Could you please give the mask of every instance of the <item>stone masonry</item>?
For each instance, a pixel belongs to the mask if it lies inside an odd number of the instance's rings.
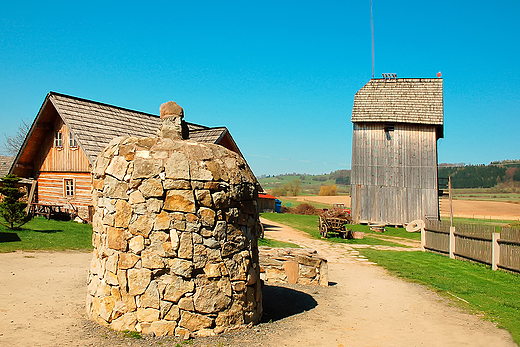
[[[261,279],[268,284],[273,283],[281,283],[328,286],[328,262],[314,250],[308,249],[259,247],[259,253],[261,274]]]
[[[93,201],[95,211],[93,221],[93,255],[88,277],[87,314],[92,320],[116,330],[138,331],[146,334],[187,336],[198,335],[211,335],[259,321],[262,311],[260,271],[257,242],[261,230],[257,207],[258,191],[256,179],[241,156],[219,145],[188,141],[183,133],[183,111],[177,104],[170,102],[161,106],[162,127],[155,138],[115,138],[100,154],[92,169]]]

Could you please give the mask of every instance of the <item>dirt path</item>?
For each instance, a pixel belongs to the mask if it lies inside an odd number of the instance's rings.
[[[329,259],[329,279],[333,285],[326,287],[318,287],[291,285],[280,286],[266,285],[264,290],[265,312],[272,322],[260,324],[254,328],[210,338],[196,338],[191,346],[422,346],[516,346],[507,332],[446,304],[445,300],[421,286],[407,283],[390,276],[382,269],[369,263],[353,247],[310,239],[302,232],[267,221],[266,233],[268,237],[292,242],[316,249]],[[176,346],[179,341],[171,338],[147,338],[138,340],[117,334],[86,320],[84,310],[86,287],[85,281],[91,254],[78,252],[17,252],[0,255],[0,346],[16,347],[21,346]]]

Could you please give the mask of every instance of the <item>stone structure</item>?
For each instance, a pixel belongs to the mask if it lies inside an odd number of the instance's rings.
[[[267,283],[284,283],[308,285],[315,285],[328,286],[328,264],[326,259],[318,255],[315,250],[292,248],[280,248],[260,247],[259,252],[260,256],[261,278]]]
[[[88,278],[87,312],[90,318],[115,330],[127,330],[162,336],[210,335],[240,326],[258,322],[262,312],[260,270],[258,259],[257,239],[261,231],[257,207],[258,191],[256,179],[241,156],[221,146],[207,143],[199,143],[183,139],[183,111],[177,104],[170,102],[161,106],[162,126],[156,138],[115,138],[99,155],[92,171],[94,213],[93,224],[93,255]]]

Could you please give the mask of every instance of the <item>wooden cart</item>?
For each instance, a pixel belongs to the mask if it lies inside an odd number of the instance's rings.
[[[323,238],[327,238],[330,233],[336,234],[342,238],[347,238],[349,230],[348,231],[347,225],[351,223],[351,219],[349,214],[347,210],[345,210],[343,204],[334,204],[332,209],[328,210],[324,210],[319,216],[319,228],[320,234]]]

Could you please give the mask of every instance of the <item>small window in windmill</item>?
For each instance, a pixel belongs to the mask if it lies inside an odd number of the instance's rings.
[[[63,147],[62,134],[60,131],[56,131],[55,134],[54,142],[54,146],[57,148],[61,148]]]
[[[391,140],[394,130],[394,125],[390,124],[386,124],[384,128],[384,130],[386,137],[387,140]]]
[[[77,142],[72,132],[69,132],[69,147],[72,148],[76,148],[78,147]]]
[[[64,179],[64,189],[65,197],[73,197],[74,195],[74,180],[72,179]]]

